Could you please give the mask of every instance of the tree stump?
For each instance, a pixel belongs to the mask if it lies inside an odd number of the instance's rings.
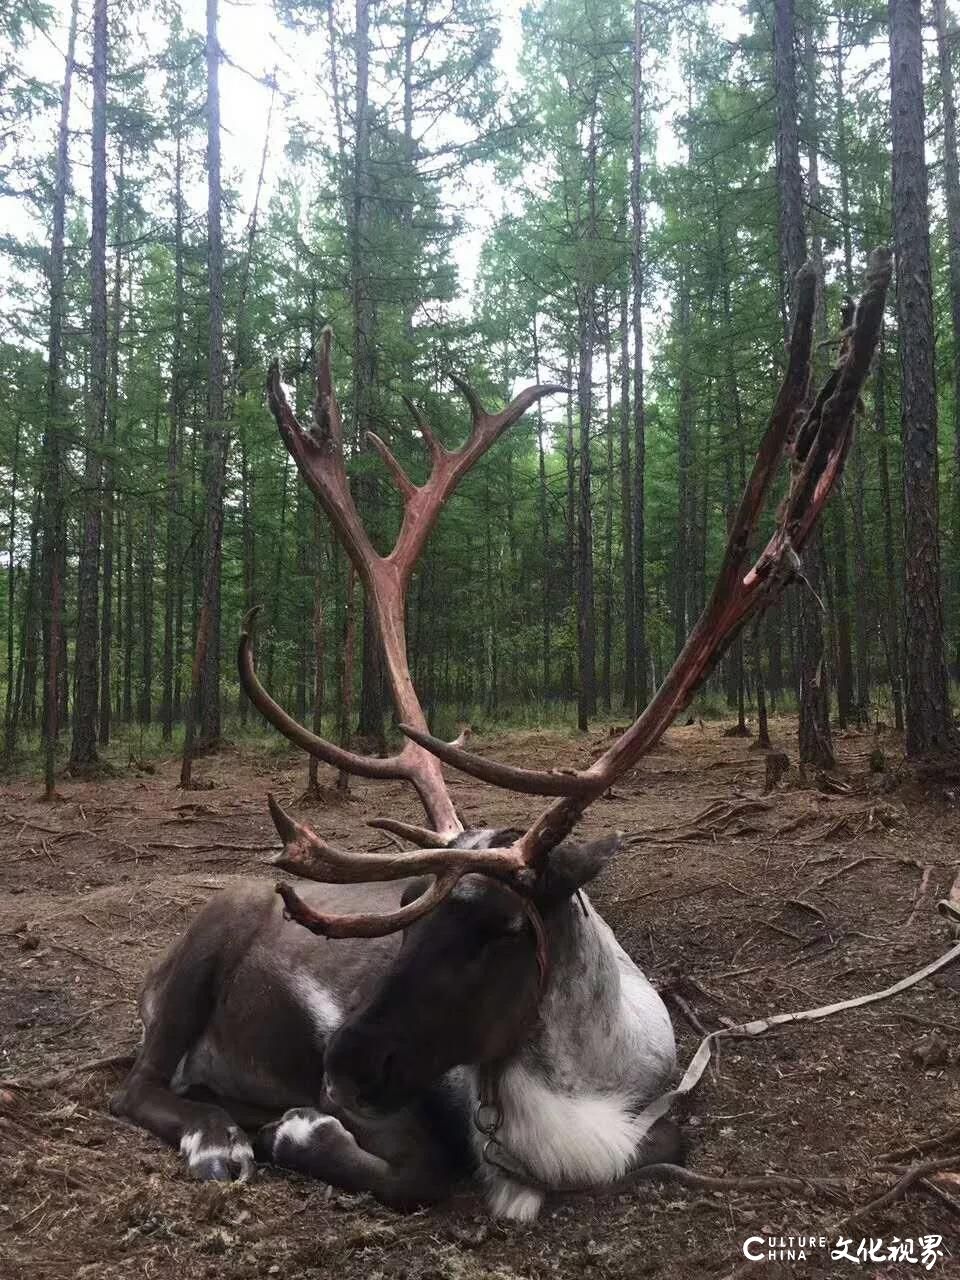
[[[770,752],[765,759],[766,768],[763,792],[767,794],[777,788],[780,782],[789,770],[790,762],[788,755],[784,752]]]

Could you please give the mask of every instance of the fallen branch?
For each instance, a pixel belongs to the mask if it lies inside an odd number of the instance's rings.
[[[833,1224],[827,1230],[829,1234],[871,1214],[884,1209],[901,1199],[909,1188],[932,1173],[953,1168],[960,1164],[960,1155],[926,1160],[911,1166],[888,1191],[877,1197],[845,1218]]]
[[[808,1192],[813,1189],[836,1193],[846,1187],[848,1180],[840,1177],[800,1177],[776,1174],[764,1175],[722,1176],[699,1173],[686,1167],[668,1163],[659,1163],[643,1166],[631,1173],[630,1177],[668,1181],[699,1189],[714,1191],[736,1191],[753,1192],[769,1190],[793,1192]]]
[[[934,1150],[938,1147],[945,1146],[956,1140],[960,1141],[960,1123],[956,1123],[941,1134],[919,1141],[905,1148],[880,1155],[878,1159],[882,1162],[889,1162],[894,1163]]]
[[[694,1030],[702,1037],[708,1036],[710,1033],[701,1021],[696,1013],[687,1002],[677,991],[667,988],[660,991],[661,996],[672,1001]]]
[[[848,873],[857,867],[869,862],[879,862],[902,865],[910,865],[921,871],[925,870],[925,865],[916,859],[905,857],[890,857],[883,855],[864,855],[853,860],[849,863],[819,880],[816,885],[818,889]]]
[[[127,1069],[133,1065],[136,1056],[134,1051],[128,1050],[84,1062],[37,1079],[22,1077],[0,1080],[0,1087],[25,1091],[35,1091],[55,1087],[85,1073],[116,1068]]]
[[[176,851],[189,853],[194,852],[203,852],[224,851],[225,846],[223,841],[212,843],[185,843],[148,841],[143,843],[145,848]],[[250,844],[238,844],[230,841],[228,852],[267,852],[280,853],[281,847],[274,841],[266,843]]]
[[[936,1179],[921,1178],[918,1185],[931,1194],[949,1209],[954,1215],[960,1216],[960,1202],[944,1190],[938,1183]]]

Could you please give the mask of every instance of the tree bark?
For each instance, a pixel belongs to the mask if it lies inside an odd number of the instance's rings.
[[[541,595],[542,617],[542,646],[541,655],[543,700],[548,700],[551,695],[551,594],[550,531],[544,441],[545,426],[543,417],[542,402],[538,400],[537,409],[538,480],[538,511],[540,530],[542,573]],[[540,382],[540,356],[536,314],[531,325],[536,384]]]
[[[795,54],[794,0],[775,0],[773,43],[774,79],[777,109],[777,179],[779,214],[779,234],[783,294],[790,304],[783,309],[786,340],[794,311],[794,280],[806,257],[799,144]],[[816,534],[809,541],[805,561],[805,574],[812,590],[803,590],[800,602],[800,708],[799,747],[801,760],[828,767],[833,757],[829,718],[829,701],[820,606],[814,594],[819,583],[818,542]]]
[[[16,738],[14,723],[15,650],[16,563],[15,550],[17,511],[17,489],[19,481],[20,449],[22,422],[19,411],[15,419],[10,484],[10,502],[8,512],[7,607],[6,683],[4,717],[4,761],[9,764],[14,754]]]
[[[575,598],[576,578],[576,458],[573,418],[573,390],[566,396],[565,421],[565,472],[566,476],[565,515],[565,611],[576,617],[576,602]],[[566,700],[572,697],[574,680],[572,661],[569,656],[564,665],[563,695]],[[572,360],[568,357],[566,363],[565,386],[572,387]]]
[[[179,626],[177,616],[178,595],[182,590],[182,567],[180,561],[179,510],[182,498],[180,472],[185,409],[184,362],[184,230],[185,208],[183,189],[183,120],[179,112],[175,127],[174,200],[174,272],[173,345],[171,359],[166,462],[166,511],[164,583],[164,630],[162,664],[161,734],[164,742],[171,741],[174,717],[178,712],[175,678],[178,667]],[[178,66],[177,94],[182,92],[182,69]]]
[[[181,775],[181,786],[190,787],[193,754],[212,747],[221,735],[219,678],[220,654],[220,589],[225,481],[228,441],[224,412],[223,287],[223,257],[221,223],[221,194],[219,71],[220,49],[217,32],[218,0],[207,0],[206,16],[208,221],[208,273],[209,309],[207,415],[205,427],[204,489],[206,497],[203,580]]]
[[[951,45],[955,40],[956,32],[948,32],[945,0],[932,0],[936,28],[942,100],[944,173],[952,342],[953,427],[954,433],[952,535],[951,539],[953,591],[952,626],[956,669],[960,674],[960,158],[958,154],[957,122],[954,78],[951,57]]]
[[[924,148],[921,11],[919,0],[890,0],[891,101],[893,178],[892,201],[896,260],[904,477],[906,605],[906,752],[914,759],[956,748],[943,650],[943,621],[938,534],[937,418],[927,176]]]
[[[605,711],[609,712],[612,704],[613,580],[614,474],[614,436],[611,346],[612,338],[609,309],[606,305],[604,343],[606,400],[604,493],[605,497],[603,551],[603,594],[601,673],[601,700]]]
[[[899,588],[901,577],[897,564],[887,442],[886,403],[885,337],[881,332],[875,379],[874,401],[883,530],[884,561],[887,595],[884,624],[885,625],[887,666],[895,717],[895,727],[899,732],[904,729],[902,663],[902,654],[900,634],[901,604]]]
[[[122,322],[122,298],[125,182],[124,175],[124,146],[121,138],[118,156],[117,187],[114,222],[116,239],[112,297],[108,395],[106,411],[107,460],[105,470],[103,500],[103,534],[102,599],[100,635],[99,744],[104,747],[110,743],[112,711],[112,655],[113,619],[116,462],[116,450],[118,435],[119,381],[119,351]]]
[[[591,435],[593,419],[593,363],[596,321],[596,293],[592,255],[595,251],[596,225],[597,138],[596,133],[597,98],[594,93],[590,117],[586,163],[587,211],[585,238],[588,246],[587,261],[580,266],[585,275],[578,288],[578,363],[579,471],[577,525],[578,617],[578,725],[581,731],[587,730],[589,717],[596,711],[596,684],[592,501]]]
[[[323,521],[319,505],[315,505],[313,516],[313,550],[315,569],[314,579],[312,624],[314,655],[314,676],[312,729],[316,735],[322,734],[325,693],[325,635],[323,557]],[[317,758],[311,754],[308,765],[307,793],[316,797],[319,791]]]
[[[90,303],[90,350],[82,528],[78,573],[78,596],[75,653],[75,698],[70,768],[88,766],[97,762],[99,664],[98,653],[100,552],[102,517],[102,450],[106,421],[108,360],[106,258],[107,211],[106,130],[108,21],[107,0],[95,0],[93,11],[92,136]]]
[[[620,384],[621,391],[619,424],[620,432],[620,523],[624,625],[624,671],[623,708],[631,713],[636,703],[636,655],[637,649],[635,603],[631,453],[630,428],[630,375],[628,321],[628,289],[625,285],[620,294]]]
[[[649,664],[647,652],[645,605],[645,410],[643,356],[643,322],[645,205],[642,188],[642,155],[644,116],[643,58],[645,45],[643,0],[634,0],[632,62],[630,197],[631,213],[631,314],[633,329],[633,437],[634,457],[633,502],[634,610],[636,699],[638,707],[646,706],[649,695]]]
[[[685,262],[680,269],[678,319],[680,354],[677,430],[677,486],[676,531],[673,590],[674,658],[682,651],[688,633],[688,610],[690,554],[691,494],[693,457],[694,397],[692,369],[691,310],[689,263]],[[692,162],[692,148],[687,161]]]

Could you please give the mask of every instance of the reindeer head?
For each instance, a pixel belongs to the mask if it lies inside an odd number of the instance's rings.
[[[571,930],[583,913],[573,895],[594,877],[618,846],[617,836],[586,844],[566,842],[549,853],[546,872],[525,900],[487,876],[467,873],[436,908],[406,928],[398,956],[370,1000],[337,1030],[326,1047],[325,1068],[328,1090],[334,1102],[354,1111],[395,1109],[414,1099],[454,1066],[480,1066],[508,1059],[522,1043],[535,1023],[542,982],[540,928],[551,956],[566,944],[575,945]],[[458,842],[508,844],[521,833],[491,831],[457,838]],[[407,883],[400,901],[408,906],[429,890],[429,879],[419,878]],[[532,923],[531,905],[541,921],[539,928]]]
[[[330,883],[417,879],[405,888],[395,911],[336,916],[312,910],[288,883],[277,885],[291,919],[328,938],[373,937],[405,931],[397,963],[369,1004],[344,1025],[330,1043],[327,1063],[332,1085],[357,1103],[396,1105],[456,1064],[487,1062],[507,1052],[528,1023],[548,977],[550,936],[571,909],[571,897],[613,854],[617,840],[579,846],[567,839],[589,805],[648,752],[693,695],[746,622],[771,604],[797,575],[798,558],[842,469],[852,436],[854,414],[879,336],[891,266],[890,252],[878,249],[871,259],[864,292],[838,363],[811,407],[808,391],[816,276],[808,265],[797,276],[795,319],[784,380],[735,518],[712,596],[665,680],[635,723],[583,771],[536,771],[493,761],[430,735],[408,668],[403,624],[406,589],[415,563],[443,505],[467,470],[532,403],[561,387],[529,387],[500,413],[491,414],[458,378],[471,410],[472,430],[461,449],[446,450],[418,411],[409,405],[431,455],[431,474],[422,486],[415,486],[385,442],[367,433],[403,498],[404,513],[396,544],[386,557],[374,550],[353,501],[345,466],[340,414],[331,382],[329,329],[320,338],[313,427],[304,431],[283,395],[276,364],[269,373],[269,400],[285,444],[328,516],[364,583],[379,630],[391,689],[406,740],[401,752],[386,758],[360,757],[308,731],[280,708],[258,681],[246,630],[238,649],[241,683],[254,704],[288,739],[333,766],[361,776],[405,779],[414,786],[426,810],[429,829],[381,818],[371,824],[407,837],[419,850],[359,854],[335,848],[284,812],[271,796],[270,811],[285,848],[274,865],[299,876]],[[481,840],[465,834],[444,780],[441,762],[491,784],[554,799],[526,830],[494,832]],[[791,483],[766,546],[751,568],[747,567],[751,540],[785,451],[793,457]]]

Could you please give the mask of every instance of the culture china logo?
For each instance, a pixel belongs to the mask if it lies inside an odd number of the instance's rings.
[[[932,1271],[944,1256],[943,1237],[936,1235],[927,1235],[916,1238],[902,1238],[894,1236],[889,1239],[841,1237],[834,1239],[824,1236],[773,1236],[756,1235],[746,1238],[741,1249],[746,1259],[755,1262],[801,1262],[829,1249],[830,1260],[843,1261],[856,1265],[884,1262],[915,1264],[921,1269]]]

